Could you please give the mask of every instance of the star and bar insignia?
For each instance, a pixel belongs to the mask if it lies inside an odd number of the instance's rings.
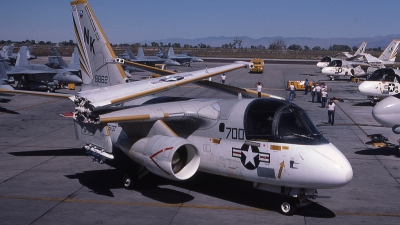
[[[259,166],[260,162],[269,163],[270,163],[270,155],[271,154],[267,153],[260,152],[258,147],[249,145],[244,143],[240,149],[236,148],[232,148],[232,157],[239,158],[240,158],[242,163],[244,167],[250,170],[254,170],[255,169]]]

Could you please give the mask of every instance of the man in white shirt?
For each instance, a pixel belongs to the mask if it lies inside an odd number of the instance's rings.
[[[257,89],[258,94],[258,98],[261,98],[261,93],[263,85],[264,86],[262,82],[260,81],[258,81],[255,85],[255,86]]]
[[[292,82],[289,88],[290,91],[288,100],[291,101],[293,101],[295,93],[295,90],[294,83]]]
[[[225,72],[223,75],[222,73],[221,79],[221,83],[224,84],[226,79],[226,77]]]

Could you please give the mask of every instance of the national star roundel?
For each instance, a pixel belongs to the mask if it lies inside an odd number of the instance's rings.
[[[270,163],[270,155],[271,154],[267,153],[260,152],[258,147],[256,146],[252,146],[245,143],[244,143],[240,149],[236,148],[232,148],[232,157],[239,158],[242,164],[246,169],[250,170],[254,170],[259,167],[260,162]]]

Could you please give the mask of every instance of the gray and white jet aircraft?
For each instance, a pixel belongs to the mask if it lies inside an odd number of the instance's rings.
[[[174,47],[169,47],[168,55],[163,49],[160,48],[160,52],[156,53],[158,54],[155,54],[163,58],[170,59],[176,61],[182,65],[187,65],[189,68],[191,64],[193,62],[203,62],[203,60],[194,56],[190,56],[186,53],[187,54],[175,54],[173,48]]]
[[[13,53],[14,47],[13,45],[8,45],[10,46],[3,46],[2,51],[0,51],[0,55],[8,62],[13,65],[14,65],[17,59],[18,55],[18,53]],[[34,47],[31,46],[27,47],[27,51],[26,52],[28,61],[29,60],[35,59],[37,58],[36,56],[31,54],[33,48]]]
[[[63,58],[56,49],[52,47],[51,50],[52,55],[47,58],[49,62],[45,64],[47,66],[54,69],[63,69],[69,71],[69,72],[78,76],[81,77],[81,72],[79,58],[78,49],[76,46],[71,56],[71,59],[69,64],[67,64]]]
[[[50,92],[54,92],[55,88],[59,85],[59,82],[81,84],[83,79],[63,69],[53,69],[41,64],[28,64],[28,61],[26,57],[26,46],[21,46],[16,63],[15,67],[11,67],[3,60],[3,65],[5,66],[7,75],[9,79],[9,82],[13,82],[17,81],[17,87],[27,87],[33,89],[38,89],[47,90]]]
[[[145,56],[144,53],[142,46],[138,48],[138,53],[136,57],[131,50],[127,47],[125,47],[126,51],[122,54],[117,57],[122,58],[130,61],[133,62],[139,63],[151,66],[155,66],[155,64],[165,64],[168,66],[179,66],[180,64],[174,60],[162,58],[157,56]]]
[[[116,148],[120,148],[125,155],[133,160],[130,166],[137,169],[125,172],[122,180],[125,187],[130,189],[147,171],[172,180],[185,180],[190,178],[198,171],[236,178],[251,182],[255,188],[287,195],[287,199],[281,203],[281,212],[285,214],[293,214],[296,208],[309,204],[310,200],[317,197],[317,189],[322,188],[328,189],[341,187],[349,183],[353,176],[352,167],[344,155],[331,143],[322,136],[303,109],[293,103],[275,98],[239,99],[179,99],[152,96],[152,94],[178,86],[197,81],[248,66],[247,62],[242,62],[196,71],[172,74],[168,79],[164,77],[132,82],[128,81],[109,43],[95,15],[86,0],[70,2],[74,26],[77,37],[82,69],[84,69],[82,90],[69,98],[76,104],[73,119],[77,138],[86,143],[85,149],[99,162],[117,160],[114,154]]]

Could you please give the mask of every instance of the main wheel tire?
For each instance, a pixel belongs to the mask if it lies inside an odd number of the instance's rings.
[[[283,201],[280,207],[280,210],[282,214],[290,216],[294,214],[297,208],[295,203],[293,202],[295,201]]]
[[[125,173],[123,176],[123,182],[124,188],[130,190],[134,188],[137,184],[138,178],[137,180],[137,176],[133,175],[133,173]]]

